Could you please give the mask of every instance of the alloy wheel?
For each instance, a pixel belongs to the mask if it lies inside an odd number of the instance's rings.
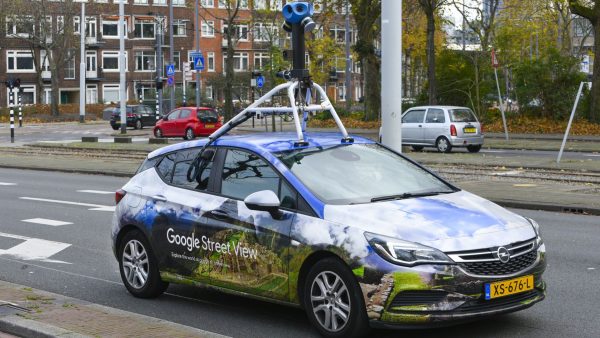
[[[147,283],[150,267],[147,253],[142,243],[135,239],[131,239],[124,247],[122,257],[122,267],[124,275],[126,278],[129,285],[136,289],[142,289]]]
[[[340,276],[331,271],[323,271],[314,278],[312,285],[310,299],[314,314],[319,324],[326,330],[330,332],[337,332],[342,330],[348,322],[350,315],[351,307],[349,291],[346,285]]]

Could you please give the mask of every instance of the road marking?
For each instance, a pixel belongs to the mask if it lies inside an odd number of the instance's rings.
[[[514,187],[535,187],[538,185],[534,184],[513,184]]]
[[[55,220],[40,218],[32,218],[34,219],[30,219],[22,220],[22,222],[26,222],[38,224],[53,226],[55,227],[65,225],[74,224],[71,222],[67,222]]]
[[[54,203],[72,205],[87,207],[92,211],[102,211],[115,212],[115,206],[108,206],[95,204],[91,204],[75,202],[70,201],[58,200],[38,198],[28,197],[19,197],[19,199],[35,201]]]
[[[108,191],[94,190],[77,190],[77,192],[85,193],[96,194],[114,194],[115,192]]]
[[[600,153],[599,155],[593,154],[589,154],[591,155],[586,155],[584,156],[593,157],[600,157]]]
[[[48,259],[52,256],[71,246],[71,244],[51,241],[41,239],[9,234],[0,232],[0,236],[17,239],[25,241],[6,250],[0,250],[0,256],[9,256],[17,259],[26,260],[37,260],[46,262],[71,264],[67,262]]]
[[[4,182],[0,182],[0,186],[15,186],[18,184],[14,183]]]
[[[491,173],[492,175],[499,176],[516,175],[520,174],[523,172],[519,170],[512,170],[514,171],[496,172]]]

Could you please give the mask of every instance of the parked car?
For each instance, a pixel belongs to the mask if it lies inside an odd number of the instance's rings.
[[[435,147],[440,152],[450,153],[453,147],[466,147],[469,152],[479,152],[484,142],[484,137],[481,124],[477,119],[475,115],[470,109],[465,107],[445,106],[419,106],[408,109],[402,116],[402,143],[405,145],[411,145],[413,149],[419,151],[426,147]]]
[[[207,139],[171,145],[150,153],[130,181],[115,193],[116,205],[112,228],[112,245],[124,285],[132,295],[143,298],[156,297],[163,293],[171,282],[192,286],[207,285],[239,295],[247,295],[304,308],[311,323],[326,337],[353,337],[364,333],[369,327],[398,328],[446,325],[525,309],[544,299],[546,287],[542,275],[546,267],[545,246],[537,223],[454,186],[406,157],[365,138],[354,136],[352,141],[332,133],[306,133],[302,144],[296,143],[296,133],[265,133],[220,137],[202,152]]]
[[[126,126],[136,129],[141,129],[147,126],[154,126],[157,120],[154,108],[144,105],[126,105]],[[120,108],[118,107],[111,107],[104,109],[103,114],[110,113],[110,125],[114,130],[118,130],[121,126]]]
[[[213,108],[201,107],[182,107],[174,110],[157,122],[154,128],[154,134],[156,138],[167,137],[182,137],[187,140],[191,140],[198,136],[207,136],[222,126],[222,118]]]

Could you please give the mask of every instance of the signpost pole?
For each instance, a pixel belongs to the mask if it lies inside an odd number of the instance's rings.
[[[119,66],[120,80],[119,91],[120,113],[120,119],[121,123],[120,134],[126,134],[126,129],[127,125],[126,118],[126,83],[125,64],[126,60],[125,55],[125,35],[126,33],[124,27],[125,23],[124,18],[124,0],[119,0],[119,19],[118,23],[119,41]]]
[[[8,80],[12,82],[11,83],[9,87],[9,101],[10,117],[11,143],[14,143],[15,136],[14,131],[14,94],[13,89],[12,80]]]
[[[506,120],[505,113],[502,100],[497,73],[497,69],[499,65],[499,63],[494,50],[492,49],[491,55],[492,57],[492,66],[494,67],[494,71],[497,88],[498,93],[499,105],[502,117],[504,130],[505,134],[505,138],[508,142],[509,139]]]
[[[174,26],[173,17],[174,16],[173,11],[173,1],[171,0],[169,3],[169,14],[168,25],[169,37],[170,51],[169,60],[170,64],[174,64],[174,43],[173,30]],[[172,111],[175,107],[175,89],[176,87],[173,74],[173,84],[170,89],[170,100],[169,111]]]
[[[573,121],[576,110],[581,94],[583,87],[583,86],[585,82],[581,82],[578,91],[575,101],[565,133],[557,159],[557,163],[561,163],[560,162],[566,142],[568,137],[572,122]]]
[[[18,93],[18,98],[19,116],[19,127],[22,127],[22,117],[23,119],[22,112],[22,95],[23,91],[22,88],[19,88]]]
[[[199,19],[199,5],[198,0],[195,0],[195,21],[196,49],[196,53],[200,53],[200,42]],[[200,99],[201,101],[200,92],[200,87],[201,83],[200,76],[200,72],[197,68],[196,70],[196,107],[197,109],[200,105]]]

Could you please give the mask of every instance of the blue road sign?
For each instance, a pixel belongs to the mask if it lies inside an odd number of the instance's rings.
[[[173,86],[174,84],[174,77],[172,76],[168,76],[167,81],[167,85],[169,86]]]
[[[194,70],[200,71],[204,69],[204,58],[202,54],[203,53],[194,53],[191,55],[193,59],[193,63],[192,66]]]
[[[256,78],[256,84],[258,88],[262,88],[264,86],[264,82],[265,80],[264,76],[261,75]]]
[[[171,77],[175,75],[175,65],[173,64],[168,64],[166,67],[166,72],[167,76]]]

